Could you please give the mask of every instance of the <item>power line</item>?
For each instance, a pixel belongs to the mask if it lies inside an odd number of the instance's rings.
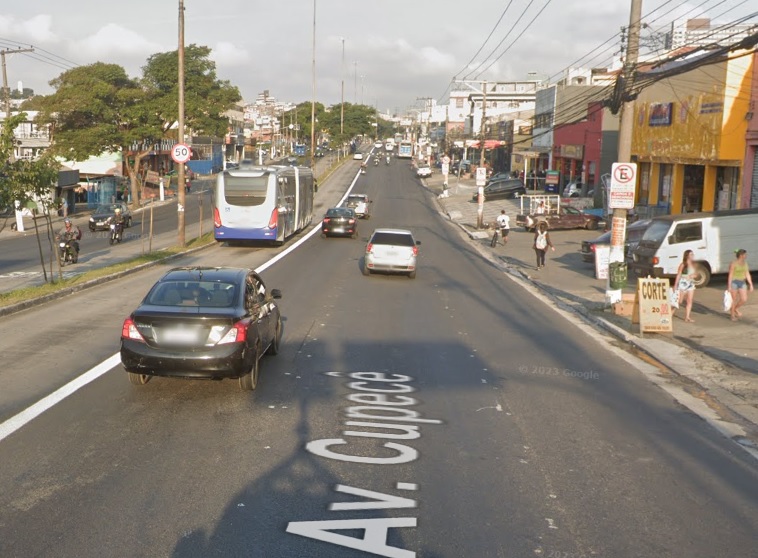
[[[469,66],[481,52],[496,30],[500,24],[514,0],[510,0],[505,8],[501,14],[495,25],[492,29],[487,37],[481,45],[477,51],[467,63],[463,67],[456,75],[466,70]]]
[[[498,43],[486,58],[481,62],[472,70],[467,73],[463,78],[464,80],[480,69],[500,47],[505,41],[521,20],[534,2],[536,0],[529,0],[529,2],[513,25],[511,27],[506,33],[502,40]]]
[[[547,0],[543,6],[534,17],[524,28],[518,36],[510,43],[506,49],[502,52],[485,68],[477,74],[477,78],[487,71],[490,68],[518,41],[531,26],[550,4],[553,0]]]

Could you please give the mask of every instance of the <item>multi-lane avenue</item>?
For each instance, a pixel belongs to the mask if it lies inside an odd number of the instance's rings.
[[[118,364],[27,422],[18,413],[115,355],[122,322],[166,267],[158,267],[0,319],[0,424],[16,424],[0,442],[0,557],[119,556],[340,558],[362,556],[451,558],[556,557],[758,557],[758,462],[679,404],[641,373],[633,358],[563,315],[502,274],[441,216],[432,196],[422,188],[407,161],[393,160],[357,177],[352,192],[369,194],[373,202],[371,219],[360,223],[358,240],[311,238],[261,272],[268,286],[283,290],[284,335],[281,355],[264,358],[258,390],[241,392],[236,381],[217,382],[156,379],[141,387],[132,386]],[[360,274],[366,237],[377,227],[409,228],[421,242],[418,278]],[[229,265],[259,268],[282,250],[218,245],[181,260],[180,265]],[[337,201],[357,176],[353,161],[336,172],[317,194],[318,212]]]

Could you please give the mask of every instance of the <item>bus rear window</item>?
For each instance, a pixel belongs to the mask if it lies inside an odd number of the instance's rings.
[[[225,201],[230,205],[243,206],[257,206],[262,204],[266,201],[269,178],[269,174],[264,174],[260,176],[240,176],[226,175],[223,180]]]

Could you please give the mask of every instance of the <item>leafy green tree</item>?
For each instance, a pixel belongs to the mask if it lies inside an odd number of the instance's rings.
[[[46,154],[38,160],[11,160],[15,138],[14,129],[28,117],[25,113],[20,113],[7,120],[0,133],[0,161],[4,161],[0,175],[0,208],[13,208],[18,201],[20,207],[32,210],[35,214],[44,218],[46,224],[48,243],[50,251],[50,279],[53,275],[52,270],[53,260],[57,259],[57,251],[53,243],[54,233],[52,227],[51,213],[55,208],[55,202],[52,194],[59,166],[50,154]],[[35,216],[34,223],[41,265],[45,279],[48,280],[37,218]],[[1,231],[7,224],[7,217],[0,227]],[[58,262],[59,275],[62,274],[59,260]]]
[[[377,112],[374,107],[357,104],[345,103],[344,112],[343,133],[340,133],[341,123],[341,109],[340,104],[333,105],[327,109],[322,103],[316,103],[317,132],[325,132],[335,144],[343,144],[358,135],[366,135],[372,137],[377,134],[377,128],[372,125],[377,122]],[[291,119],[296,120],[300,127],[300,137],[309,140],[311,129],[311,102],[302,102],[294,109],[284,114],[282,118],[282,126],[288,126]],[[386,137],[392,134],[394,128],[392,123],[378,118],[379,137]]]
[[[228,120],[223,114],[242,99],[239,90],[228,81],[220,80],[217,76],[215,62],[210,59],[211,49],[207,47],[193,44],[185,48],[185,123],[196,135],[223,136],[228,132]],[[151,55],[143,69],[143,83],[148,90],[155,92],[154,108],[163,121],[164,132],[168,132],[178,119],[178,51],[171,51]]]
[[[105,152],[120,152],[124,154],[137,144],[142,148],[133,159],[125,157],[125,161],[134,203],[139,203],[139,186],[138,171],[141,161],[149,152],[153,144],[163,136],[162,122],[154,110],[156,94],[128,76],[120,65],[98,62],[87,66],[80,66],[65,72],[49,83],[57,90],[41,100],[41,113],[38,118],[51,126],[51,152],[68,160],[82,161]]]

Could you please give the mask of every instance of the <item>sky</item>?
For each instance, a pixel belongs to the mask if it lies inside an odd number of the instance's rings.
[[[345,101],[376,105],[381,111],[402,112],[429,97],[442,101],[453,78],[503,80],[553,77],[569,66],[606,67],[618,50],[618,32],[629,20],[630,0],[343,0],[316,0],[316,98],[327,105],[340,103],[343,80]],[[15,88],[18,81],[40,93],[51,93],[48,82],[70,67],[98,61],[121,64],[135,78],[150,54],[177,49],[178,0],[131,0],[119,4],[110,0],[4,0],[0,9],[0,49],[33,44],[35,53],[8,55],[8,82]],[[185,0],[185,42],[211,46],[219,76],[238,86],[245,100],[252,101],[263,90],[284,101],[298,102],[312,99],[313,0]],[[719,22],[729,22],[755,11],[754,0],[643,0],[644,37],[667,29],[674,18],[710,17]],[[493,36],[475,56],[491,31]]]

